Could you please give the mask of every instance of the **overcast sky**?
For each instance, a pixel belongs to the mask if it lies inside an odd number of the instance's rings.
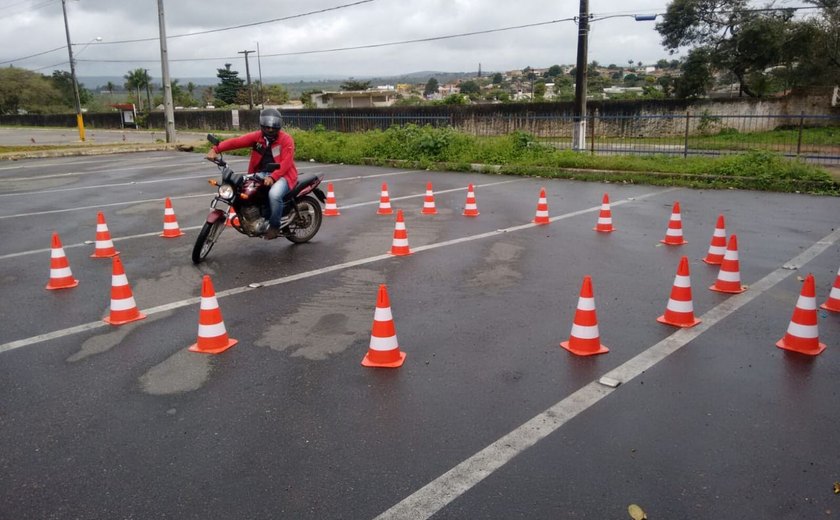
[[[239,50],[260,50],[248,56],[252,80],[262,77],[323,77],[339,79],[395,75],[419,71],[474,72],[480,65],[484,72],[576,63],[577,27],[572,21],[547,22],[577,17],[580,2],[573,0],[333,0],[282,1],[272,0],[164,0],[168,52],[171,78],[215,78],[217,70],[229,62],[245,79],[245,60]],[[147,68],[154,79],[160,81],[161,70],[157,0],[66,0],[67,14],[79,76],[122,76],[135,68]],[[0,0],[0,66],[14,65],[49,75],[54,70],[69,70],[61,0]],[[590,13],[596,17],[590,26],[589,59],[605,64],[627,65],[628,61],[651,63],[669,56],[662,47],[654,22],[636,22],[632,16],[596,20],[606,16],[664,13],[669,0],[590,0]],[[545,25],[440,40],[337,51],[331,49],[379,45],[540,23]],[[245,24],[252,26],[190,36],[183,35]]]

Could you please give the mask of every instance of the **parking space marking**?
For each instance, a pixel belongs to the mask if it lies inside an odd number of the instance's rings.
[[[606,386],[598,382],[599,377],[470,457],[375,518],[377,520],[429,518],[505,464],[619,388]],[[748,291],[731,297],[699,317],[703,321],[694,328],[680,329],[603,376],[625,383],[638,376],[681,348],[716,324],[793,274],[793,270],[781,267],[750,286]],[[840,237],[840,228],[825,237],[783,265],[803,265],[836,243]]]
[[[224,297],[256,290],[260,288],[288,283],[359,266],[394,258],[391,254],[383,254],[329,266],[284,277],[256,283],[259,287],[244,286],[216,292],[217,300]],[[58,338],[69,336],[82,332],[110,326],[103,321],[98,321],[31,337],[0,344],[0,353]],[[533,228],[540,224],[527,223],[493,231],[413,248],[416,253],[431,250],[513,232]],[[198,303],[201,298],[195,297],[143,310],[146,315],[151,315],[176,309]],[[635,201],[667,193],[679,188],[671,188],[647,193],[643,195],[621,200],[614,202],[611,206],[619,206]],[[553,217],[551,222],[587,213],[600,211],[601,204],[589,208]]]

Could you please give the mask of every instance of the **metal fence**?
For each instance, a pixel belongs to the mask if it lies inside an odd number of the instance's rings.
[[[658,154],[687,157],[692,155],[713,156],[753,151],[767,151],[820,164],[840,164],[840,115],[716,115],[709,112],[653,115],[632,114],[628,115],[600,114],[596,110],[589,113],[586,122],[585,150],[593,154]],[[493,113],[473,113],[466,117],[451,115],[378,114],[374,112],[357,114],[335,113],[297,113],[288,110],[284,115],[287,125],[306,130],[318,128],[343,132],[358,132],[412,124],[451,128],[480,137],[496,137],[519,131],[534,135],[539,142],[561,149],[571,149],[574,121],[573,114],[552,114],[525,112],[513,114]]]

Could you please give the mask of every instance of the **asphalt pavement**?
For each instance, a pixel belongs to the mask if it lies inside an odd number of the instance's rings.
[[[310,244],[251,239],[227,228],[205,262],[195,267],[189,256],[212,197],[215,168],[195,153],[157,152],[0,162],[2,237],[0,244],[0,393],[0,469],[0,518],[616,518],[629,518],[628,507],[635,503],[651,518],[832,518],[840,515],[840,451],[836,447],[840,369],[840,313],[815,311],[824,353],[812,357],[779,349],[808,272],[816,277],[817,304],[825,301],[840,266],[840,198],[727,190],[712,191],[490,175],[299,163],[301,172],[322,173],[334,186],[340,216],[328,217]],[[107,325],[113,279],[111,259],[93,258],[96,216],[102,211],[138,308],[147,318],[121,326]],[[738,238],[740,276],[748,290],[734,295],[710,291],[721,271],[703,262],[719,213]],[[211,276],[227,333],[239,343],[218,356],[187,351],[197,339],[202,276]],[[365,367],[379,285],[386,284],[403,367],[390,369]],[[599,336],[609,353],[580,358],[559,346],[571,336],[585,275],[592,278]],[[680,329],[661,324],[681,256],[688,257],[696,327]],[[58,233],[78,287],[48,292],[52,232]],[[395,216],[376,214],[385,182],[394,208],[403,210],[411,256],[392,256]],[[674,202],[680,201],[685,246],[662,245]],[[161,238],[165,198],[170,197],[183,237]],[[609,194],[614,233],[594,232],[604,192]],[[541,187],[546,188],[550,225],[532,224]],[[428,182],[433,183],[437,215],[420,214]],[[474,184],[478,217],[463,217],[468,185]],[[245,158],[231,158],[235,169],[245,169]]]

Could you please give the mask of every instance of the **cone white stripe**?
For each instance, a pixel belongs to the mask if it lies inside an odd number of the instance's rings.
[[[390,307],[385,308],[381,308],[377,307],[375,310],[374,321],[384,322],[391,321],[393,318],[392,313]]]
[[[128,283],[127,278],[125,274],[116,274],[112,275],[112,286],[124,286],[128,285]]]
[[[725,260],[736,261],[739,259],[738,256],[738,252],[733,250],[727,249],[725,254],[724,257]]]
[[[726,250],[726,248],[722,246],[710,246],[708,252],[710,254],[720,255],[724,255]]]
[[[666,232],[666,236],[682,236],[682,232],[681,229],[676,229],[668,228]]]
[[[690,277],[681,275],[676,275],[674,282],[674,286],[682,288],[690,288]]]
[[[720,228],[715,228],[713,235],[713,237],[726,237],[725,230]]]
[[[395,226],[395,230],[406,230],[406,227],[404,222],[396,222]]]
[[[718,280],[729,282],[740,282],[740,276],[738,272],[725,271],[721,270],[718,276]]]
[[[369,347],[371,350],[384,351],[388,351],[393,350],[398,348],[397,340],[396,336],[392,336],[387,338],[382,338],[374,336],[371,336]]]
[[[179,227],[177,223],[178,222],[165,222],[164,225],[164,230],[173,229],[178,229]]]
[[[136,303],[132,295],[131,297],[119,299],[111,299],[111,303],[110,308],[113,311],[120,311],[129,310],[136,307]]]
[[[598,325],[590,326],[584,326],[576,324],[573,324],[571,331],[571,336],[576,338],[583,339],[594,339],[599,337]]]
[[[601,211],[609,211],[610,209],[610,205],[606,203],[602,203],[601,207]]]
[[[667,309],[674,312],[685,313],[693,312],[693,305],[692,301],[684,301],[669,299],[667,306]]]
[[[408,240],[406,239],[394,239],[392,243],[392,247],[407,247],[408,245]]]
[[[589,311],[595,310],[594,298],[580,297],[578,303],[577,308],[578,310]]]
[[[803,310],[816,310],[817,306],[815,297],[805,296],[800,295],[797,302],[796,307],[797,307]]]
[[[681,221],[681,214],[679,213],[672,213],[672,215],[670,219],[672,221]]]
[[[607,224],[611,224],[612,222],[611,218],[607,217],[599,217],[597,223],[600,224],[604,225]]]
[[[113,247],[113,241],[109,239],[110,240],[96,241],[95,244],[95,248],[97,249],[101,249]]]
[[[198,336],[202,338],[214,338],[226,334],[226,330],[223,322],[218,323],[209,325],[199,324],[198,329]]]
[[[164,214],[167,215],[175,215],[174,210],[173,208],[165,208],[165,210]]]
[[[51,258],[61,258],[66,256],[64,252],[63,248],[54,248],[52,249],[51,250]]]
[[[829,299],[840,299],[840,288],[834,287],[832,287],[832,288],[829,295]]]
[[[68,267],[63,268],[52,268],[50,271],[50,278],[58,278],[71,277],[72,275],[71,269]]]
[[[536,216],[539,217],[548,217],[549,214],[548,211],[543,210],[539,210],[536,212]]]
[[[108,231],[107,225],[103,223],[104,224],[97,224],[96,229],[97,232],[104,232]]]
[[[794,322],[790,322],[787,333],[793,336],[800,338],[818,338],[818,325],[802,325]]]
[[[202,297],[200,303],[200,310],[214,310],[220,307],[219,306],[216,297],[212,296],[213,297]]]

